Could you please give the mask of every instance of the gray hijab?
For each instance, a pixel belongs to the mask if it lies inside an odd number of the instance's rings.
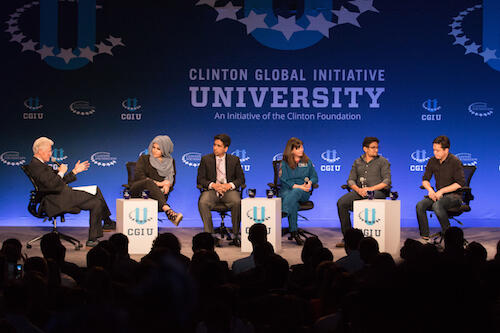
[[[150,156],[149,159],[150,164],[155,168],[160,176],[163,177],[171,183],[173,183],[174,172],[173,161],[171,154],[173,151],[173,143],[168,135],[161,135],[154,138],[149,145],[148,150]],[[162,157],[163,157],[161,161],[153,156],[151,153],[154,143],[158,144],[162,153]]]

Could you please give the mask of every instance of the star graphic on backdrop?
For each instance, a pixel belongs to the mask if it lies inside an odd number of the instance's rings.
[[[296,17],[294,16],[288,17],[290,18],[285,18],[281,16],[278,16],[278,24],[274,25],[271,29],[276,30],[282,32],[282,33],[287,40],[290,40],[291,36],[296,32],[305,30],[302,27],[296,24]]]
[[[323,14],[321,13],[316,16],[317,17],[306,15],[306,16],[310,22],[310,23],[306,30],[310,30],[317,31],[321,32],[324,36],[329,37],[329,29],[336,25],[336,24],[332,22],[325,19]]]
[[[99,53],[106,53],[110,55],[113,55],[111,51],[112,47],[107,45],[102,42],[101,42],[95,46],[98,48]]]
[[[450,27],[455,28],[460,27],[461,25],[461,23],[455,22],[451,23],[453,24],[449,24]]]
[[[201,0],[197,2],[196,5],[197,6],[203,5],[207,5],[211,7],[214,7],[215,5],[216,0]]]
[[[466,42],[466,41],[470,40],[466,37],[464,36],[460,37],[455,37],[455,43],[454,41],[453,45],[460,44],[458,45],[462,45],[464,46]]]
[[[13,34],[17,31],[19,31],[19,30],[18,26],[17,26],[11,25],[13,26],[9,26],[9,28],[4,31],[7,32],[11,34]]]
[[[463,32],[461,29],[454,29],[447,35],[452,35],[456,37],[457,36],[464,33]]]
[[[50,47],[46,45],[43,45],[43,47],[36,51],[36,52],[40,54],[42,60],[43,59],[48,56],[54,56],[54,55],[53,51],[54,47]]]
[[[484,51],[485,52],[479,53],[483,58],[485,63],[492,59],[497,59],[496,54],[495,56],[496,50],[492,50],[488,48]]]
[[[359,9],[360,13],[363,13],[367,11],[380,12],[374,7],[373,6],[373,0],[356,0],[351,2],[351,4],[355,5]]]
[[[21,43],[21,42],[26,36],[22,33],[18,34],[12,35],[10,40],[11,42],[14,41]]]
[[[31,8],[32,6],[32,4],[26,4],[25,3],[24,8]]]
[[[107,40],[111,43],[113,47],[119,45],[124,46],[126,45],[122,43],[122,38],[116,37],[114,37],[110,35],[109,38],[105,39]]]
[[[465,10],[459,13],[461,16],[464,16],[470,13],[466,10]]]
[[[76,58],[76,57],[73,53],[72,49],[70,48],[67,49],[61,48],[60,53],[56,56],[60,58],[62,58],[65,62],[67,65],[71,59]]]
[[[465,16],[461,16],[459,15],[453,18],[455,21],[462,21],[464,17]]]
[[[20,13],[16,13],[18,12],[15,13],[10,15],[11,18],[16,18],[20,17]]]
[[[37,42],[35,42],[31,39],[21,44],[22,45],[22,49],[21,52],[27,51],[28,50],[35,51],[35,45],[39,43]]]
[[[219,21],[227,18],[230,19],[237,20],[236,13],[243,7],[237,6],[233,6],[232,2],[228,2],[225,7],[217,7],[215,8],[218,13],[218,15],[215,21]]]
[[[6,21],[6,24],[10,25],[8,26],[16,24],[18,21],[18,20],[11,18],[10,20]]]
[[[21,8],[16,9],[16,12],[21,13],[25,11],[25,8],[23,7],[19,7]]]
[[[479,45],[474,42],[473,43],[467,46],[464,45],[466,50],[465,53],[466,54],[473,53],[477,54],[480,47],[480,45]]]
[[[89,60],[92,62],[93,62],[93,58],[97,53],[93,51],[87,46],[88,47],[83,48],[79,48],[80,52],[79,57],[88,59]]]
[[[268,14],[257,14],[252,10],[247,17],[244,18],[239,20],[239,22],[243,23],[246,27],[247,34],[249,34],[253,31],[258,28],[268,28],[268,26],[264,21],[267,15]]]
[[[359,14],[355,12],[351,12],[344,7],[342,7],[339,11],[333,10],[332,11],[338,18],[337,25],[348,23],[359,27],[362,27],[358,24],[360,23],[356,20]]]

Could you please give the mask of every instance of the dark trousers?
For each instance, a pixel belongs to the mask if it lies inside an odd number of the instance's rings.
[[[224,203],[227,208],[231,210],[231,216],[233,233],[236,237],[239,231],[241,216],[241,199],[240,192],[235,190],[227,191],[222,197],[218,197],[215,190],[208,190],[201,193],[198,204],[199,212],[204,225],[204,231],[206,232],[213,233],[214,231],[211,210],[218,202]]]
[[[102,225],[101,221],[108,219],[111,213],[100,190],[98,186],[97,188],[96,196],[91,194],[83,191],[75,190],[71,190],[71,195],[75,201],[79,203],[77,207],[82,210],[89,210],[89,233],[88,240],[95,240],[98,238],[103,236]]]
[[[367,199],[362,197],[358,193],[354,191],[350,191],[342,196],[337,203],[338,215],[340,220],[341,228],[343,235],[345,236],[346,231],[352,228],[352,225],[350,215],[350,211],[353,211],[353,202],[357,200]],[[375,191],[374,197],[377,199],[383,199],[387,197],[386,193],[382,191]]]
[[[149,190],[149,197],[155,200],[157,200],[158,204],[158,211],[163,211],[163,206],[167,204],[166,196],[161,190],[154,182],[152,179],[147,178],[145,179],[139,180],[132,183],[130,189],[130,193],[132,197],[140,197],[143,190]]]
[[[438,219],[443,233],[448,229],[450,225],[447,210],[453,208],[460,206],[461,202],[460,197],[455,194],[446,194],[442,198],[435,202],[431,199],[427,197],[417,203],[416,208],[417,218],[419,226],[420,235],[423,237],[429,237],[429,226],[427,214],[427,211],[433,211]]]

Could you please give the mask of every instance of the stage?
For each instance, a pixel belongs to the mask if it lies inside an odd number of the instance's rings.
[[[50,231],[50,227],[0,227],[0,243],[9,238],[16,238],[20,240],[23,245],[22,252],[27,254],[29,257],[36,256],[41,256],[39,243],[34,244],[31,249],[26,249],[26,242],[36,236]],[[496,253],[496,245],[500,237],[500,228],[464,228],[465,237],[469,242],[476,241],[482,244],[486,249],[488,253],[488,259],[492,259]],[[317,235],[323,243],[323,245],[331,250],[334,256],[334,261],[345,255],[345,250],[342,248],[336,248],[335,244],[341,240],[341,233],[339,228],[307,228],[307,230]],[[182,249],[181,252],[188,257],[192,257],[191,242],[193,236],[202,231],[202,228],[172,228],[160,228],[159,232],[170,232],[176,235],[180,240]],[[290,265],[297,264],[301,262],[300,256],[302,248],[286,238],[282,240],[282,250],[278,253],[287,260]],[[227,245],[227,241],[224,241],[223,247],[215,249],[222,260],[227,260],[230,266],[234,260],[249,255],[245,253],[241,253],[239,248]],[[66,256],[66,260],[75,263],[80,266],[86,266],[86,254],[89,248],[84,247],[77,252],[69,243],[63,242],[67,249]],[[84,227],[70,227],[62,226],[59,231],[75,237],[84,243],[87,238],[88,228]],[[407,238],[418,238],[418,228],[401,228],[401,247]],[[102,239],[108,239],[113,233],[107,231]],[[132,258],[139,261],[143,255],[132,255]],[[395,260],[399,260],[399,253],[391,253]],[[440,229],[435,228],[431,228],[431,233],[437,232]]]

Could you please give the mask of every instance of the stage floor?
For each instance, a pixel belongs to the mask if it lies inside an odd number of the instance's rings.
[[[23,252],[30,256],[41,256],[39,243],[33,245],[30,250],[25,247],[27,241],[39,235],[50,231],[49,227],[0,227],[0,243],[9,238],[17,238],[23,243]],[[469,242],[476,241],[481,243],[486,249],[488,253],[488,259],[493,258],[496,253],[496,245],[500,237],[500,228],[464,228],[465,237]],[[315,234],[320,238],[324,245],[332,251],[334,256],[334,261],[345,255],[344,249],[340,248],[335,248],[335,244],[340,241],[342,236],[339,228],[307,228],[307,230]],[[160,228],[159,232],[170,232],[174,234],[179,238],[182,248],[181,252],[188,257],[192,257],[192,237],[196,234],[202,231],[202,228],[175,228]],[[301,263],[300,256],[302,248],[286,238],[282,240],[282,250],[278,253],[288,261],[290,265]],[[215,249],[222,260],[228,261],[230,265],[235,260],[247,256],[247,253],[242,253],[239,248],[227,245],[227,241],[224,241],[223,247]],[[77,252],[69,243],[63,242],[67,249],[66,255],[66,259],[81,266],[86,266],[86,255],[88,248],[84,247]],[[81,240],[83,244],[87,240],[88,228],[84,227],[65,227],[57,228],[62,232]],[[419,238],[418,228],[401,228],[401,247],[407,238]],[[132,255],[132,258],[139,261],[143,255]],[[395,260],[399,260],[399,253],[391,253]],[[113,233],[107,232],[102,239],[107,239]],[[436,232],[440,229],[431,229],[431,232]]]

